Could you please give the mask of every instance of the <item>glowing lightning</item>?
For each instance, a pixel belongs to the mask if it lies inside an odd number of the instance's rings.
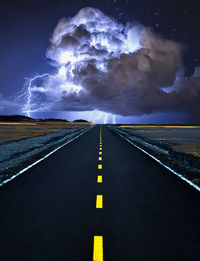
[[[107,124],[108,117],[108,113],[106,113],[104,119],[104,124]]]
[[[93,122],[96,123],[100,120],[103,115],[103,112],[99,111],[96,111],[95,109],[95,115],[93,119]]]
[[[36,79],[40,79],[46,77],[55,78],[55,77],[50,75],[47,73],[46,73],[42,75],[37,75],[34,77],[30,79],[28,79],[28,80],[24,85],[24,86],[28,93],[27,96],[27,101],[22,111],[25,112],[26,112],[27,116],[30,117],[31,111],[31,103],[32,93],[31,88],[32,84]]]
[[[113,115],[112,122],[114,124],[116,124],[116,115]]]
[[[111,118],[112,124],[116,124],[116,115],[113,115],[109,113],[101,112],[103,111],[93,110],[95,111],[91,112],[90,117],[90,121],[91,119],[93,123],[97,123],[101,122],[101,119],[105,125],[106,124],[107,124],[109,120],[110,123],[110,116]]]

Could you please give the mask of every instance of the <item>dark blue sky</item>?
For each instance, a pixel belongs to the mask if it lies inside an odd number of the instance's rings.
[[[15,95],[17,91],[20,91],[24,83],[26,77],[30,77],[37,73],[51,72],[54,69],[49,65],[45,55],[46,51],[49,45],[49,39],[51,36],[54,28],[60,18],[65,17],[73,16],[83,7],[89,6],[98,8],[108,15],[111,15],[123,23],[130,21],[138,21],[146,26],[153,28],[155,32],[160,34],[165,38],[175,40],[185,44],[184,59],[184,63],[187,75],[191,75],[195,67],[200,64],[200,41],[199,28],[200,24],[199,15],[199,0],[190,1],[176,0],[172,1],[148,0],[115,0],[83,1],[74,0],[70,1],[56,0],[47,1],[47,0],[40,1],[36,0],[20,1],[2,0],[0,4],[0,18],[1,22],[0,45],[0,93],[6,96]]]

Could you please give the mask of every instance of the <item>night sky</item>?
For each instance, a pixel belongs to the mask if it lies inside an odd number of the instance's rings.
[[[45,1],[32,0],[26,1],[0,1],[0,18],[1,22],[0,45],[0,94],[3,99],[11,100],[19,94],[24,84],[26,78],[30,78],[36,74],[51,73],[55,69],[49,64],[49,60],[46,57],[46,51],[50,44],[49,40],[58,21],[63,17],[72,17],[76,15],[81,8],[89,6],[97,8],[107,15],[112,16],[121,23],[125,24],[129,21],[137,21],[146,27],[151,28],[153,32],[165,39],[172,40],[184,44],[183,56],[184,76],[188,78],[193,75],[195,67],[200,66],[200,39],[199,28],[200,24],[199,13],[199,0],[189,1],[178,0],[170,1],[143,0],[87,1],[77,1],[79,0],[67,1],[57,0]],[[139,115],[139,122],[144,121],[148,123],[153,121],[158,122],[162,122],[165,114],[165,122],[181,122],[183,119],[182,114],[179,110],[177,115],[173,113],[168,115],[166,112],[161,113],[157,111],[154,116]],[[34,117],[57,116],[59,114],[54,114],[36,113]],[[125,122],[133,120],[137,122],[137,114],[132,118],[128,114]],[[67,118],[68,114],[66,113],[63,117]]]

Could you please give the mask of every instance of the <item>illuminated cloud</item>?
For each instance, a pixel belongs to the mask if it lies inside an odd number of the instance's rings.
[[[78,14],[72,18],[64,18],[59,21],[55,29],[52,37],[50,46],[47,51],[47,57],[51,60],[51,64],[56,68],[56,73],[50,77],[45,78],[43,82],[32,84],[30,89],[32,102],[31,107],[31,111],[90,111],[97,110],[118,115],[131,116],[139,116],[159,112],[172,111],[185,112],[193,115],[196,108],[200,97],[199,82],[200,74],[198,69],[190,79],[185,79],[182,72],[183,68],[182,57],[183,45],[174,41],[167,40],[155,34],[149,29],[137,23],[129,23],[125,25],[118,23],[115,19],[104,14],[100,10],[93,8],[85,8],[80,10]]]

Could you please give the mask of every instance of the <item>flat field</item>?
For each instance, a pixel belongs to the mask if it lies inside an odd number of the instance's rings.
[[[91,124],[87,123],[81,123],[49,122],[33,122],[35,123],[25,122],[22,123],[18,122],[10,122],[12,123],[4,122],[0,122],[0,145],[7,144],[11,142],[19,141],[22,140],[30,138],[42,136],[52,134],[60,131],[69,129],[70,133],[76,130],[77,128],[87,126]]]
[[[200,157],[200,126],[166,126],[158,125],[160,126],[148,125],[145,126],[141,125],[123,125],[119,128],[127,131],[131,134],[139,136],[144,138],[150,141],[151,142],[156,142],[157,144],[169,146],[173,151],[185,153],[193,155],[197,157]]]

